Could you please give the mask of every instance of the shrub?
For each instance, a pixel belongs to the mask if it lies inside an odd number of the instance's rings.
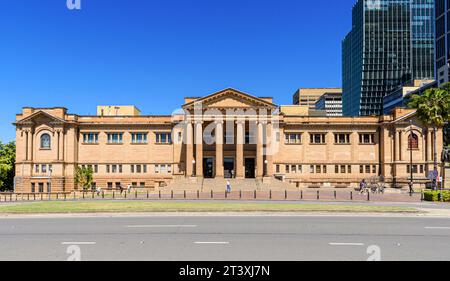
[[[424,200],[427,201],[435,202],[440,201],[441,197],[441,191],[434,191],[428,190],[424,192]],[[444,202],[450,202],[450,191],[442,191]]]

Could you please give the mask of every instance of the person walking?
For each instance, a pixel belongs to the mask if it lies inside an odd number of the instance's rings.
[[[227,180],[227,186],[226,187],[227,193],[231,193],[231,184],[229,180]]]

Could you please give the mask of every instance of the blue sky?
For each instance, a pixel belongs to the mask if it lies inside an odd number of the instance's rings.
[[[185,96],[203,96],[228,87],[232,87],[257,96],[273,96],[277,104],[291,104],[294,91],[300,87],[332,87],[341,85],[341,40],[351,28],[351,9],[355,0],[316,0],[312,1],[292,0],[81,0],[82,10],[74,11],[66,9],[66,0],[1,0],[0,13],[0,94],[1,100],[0,121],[0,141],[14,140],[15,135],[14,128],[11,124],[23,106],[45,107],[66,106],[72,114],[95,114],[96,104],[135,104],[146,114],[169,114],[181,105]]]

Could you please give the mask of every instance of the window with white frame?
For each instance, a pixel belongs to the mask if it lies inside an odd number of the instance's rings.
[[[172,142],[172,134],[168,132],[164,132],[160,133],[156,133],[156,143],[159,144],[171,144]]]
[[[88,144],[97,144],[99,140],[99,134],[97,133],[83,133],[83,143]]]
[[[108,143],[111,144],[122,144],[123,142],[123,133],[108,133]]]
[[[133,133],[131,134],[132,138],[132,143],[137,144],[144,144],[148,142],[148,134],[146,133]]]

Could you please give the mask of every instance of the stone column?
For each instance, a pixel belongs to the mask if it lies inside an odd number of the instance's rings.
[[[25,131],[25,150],[24,148],[25,155],[25,159],[23,160],[27,161],[29,158],[28,154],[29,154],[28,152],[30,148],[29,147],[29,132],[27,131]]]
[[[245,177],[244,164],[244,147],[245,139],[244,135],[245,125],[245,121],[239,120],[237,122],[236,143],[236,177],[239,178],[243,178]]]
[[[199,121],[197,121],[195,127],[195,132],[196,152],[196,173],[197,177],[203,177],[203,122]]]
[[[394,162],[398,162],[400,159],[400,150],[399,152],[400,147],[399,142],[400,144],[399,136],[399,132],[396,131],[398,130],[394,130],[394,147],[395,151],[394,158]]]
[[[398,140],[399,140],[398,145],[399,156],[398,160],[401,161],[403,160],[402,145],[403,140],[404,142],[403,138],[403,134],[401,130],[398,134],[399,135]]]
[[[264,124],[262,122],[258,122],[257,127],[257,143],[256,160],[257,170],[256,177],[259,178],[263,177],[264,167],[263,142],[264,138],[263,135],[263,128]]]
[[[194,158],[193,157],[193,126],[191,122],[186,123],[186,133],[185,138],[186,144],[185,142],[186,148],[186,165],[185,169],[186,173],[186,176],[189,177],[193,175],[193,164],[192,162]]]
[[[223,140],[224,136],[223,129],[223,121],[217,121],[216,124],[215,136],[216,146],[216,175],[214,175],[218,178],[223,178],[224,176],[224,168],[223,163],[224,165],[223,152]]]
[[[273,148],[274,136],[273,127],[272,123],[268,123],[266,129],[266,149],[267,171],[267,175],[265,176],[272,177],[274,173],[273,170],[273,156],[274,158],[273,152],[274,154]]]

